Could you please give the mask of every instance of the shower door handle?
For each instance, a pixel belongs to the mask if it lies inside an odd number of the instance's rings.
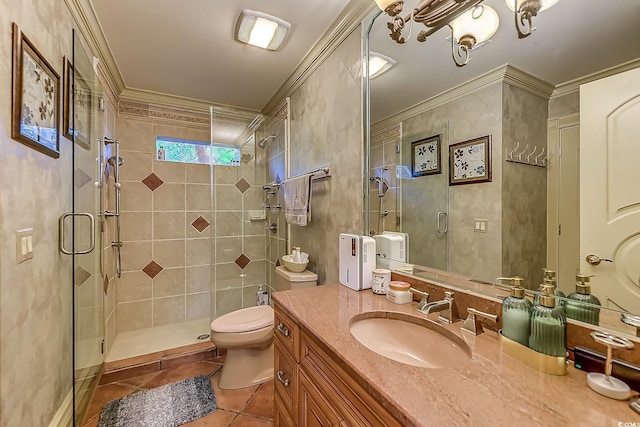
[[[437,230],[436,230],[438,234],[446,234],[448,231],[448,216],[446,212],[437,212]],[[444,221],[441,220],[444,218]]]
[[[59,219],[59,246],[60,250],[63,254],[70,255],[82,255],[91,253],[95,247],[95,220],[93,214],[89,213],[77,213],[69,212],[61,215]],[[90,238],[89,243],[89,249],[75,251],[66,249],[64,244],[65,228],[65,219],[68,217],[79,217],[81,216],[89,218],[89,234]]]

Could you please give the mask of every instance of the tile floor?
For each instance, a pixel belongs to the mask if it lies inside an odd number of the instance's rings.
[[[274,408],[274,392],[273,381],[256,386],[237,390],[222,390],[218,388],[218,381],[224,360],[224,356],[215,358],[182,365],[177,367],[101,385],[97,388],[92,401],[87,411],[83,427],[98,427],[99,416],[103,405],[112,400],[117,399],[135,392],[160,386],[198,375],[210,375],[213,388],[217,402],[217,410],[205,417],[184,425],[191,427],[213,426],[218,427],[252,427],[273,426]]]

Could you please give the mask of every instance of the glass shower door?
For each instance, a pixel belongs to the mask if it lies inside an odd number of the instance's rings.
[[[65,64],[66,78],[65,90],[69,100],[68,124],[64,130],[73,141],[73,212],[71,216],[73,240],[73,361],[74,383],[74,425],[80,425],[89,403],[104,361],[104,319],[103,308],[104,302],[103,279],[105,273],[101,271],[101,217],[102,210],[100,188],[101,161],[103,157],[104,116],[101,108],[103,94],[91,61],[80,41],[78,34],[73,31],[73,57],[70,63]]]

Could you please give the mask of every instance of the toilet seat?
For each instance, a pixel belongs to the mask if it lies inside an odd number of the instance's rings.
[[[273,326],[274,322],[274,310],[268,305],[260,305],[234,311],[224,315],[212,321],[211,328],[212,332],[229,333],[238,333],[249,332]]]

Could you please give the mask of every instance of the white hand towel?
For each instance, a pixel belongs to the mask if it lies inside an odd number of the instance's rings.
[[[311,219],[311,175],[307,174],[298,177],[285,180],[284,185],[285,219],[287,223],[300,226],[306,226]]]

